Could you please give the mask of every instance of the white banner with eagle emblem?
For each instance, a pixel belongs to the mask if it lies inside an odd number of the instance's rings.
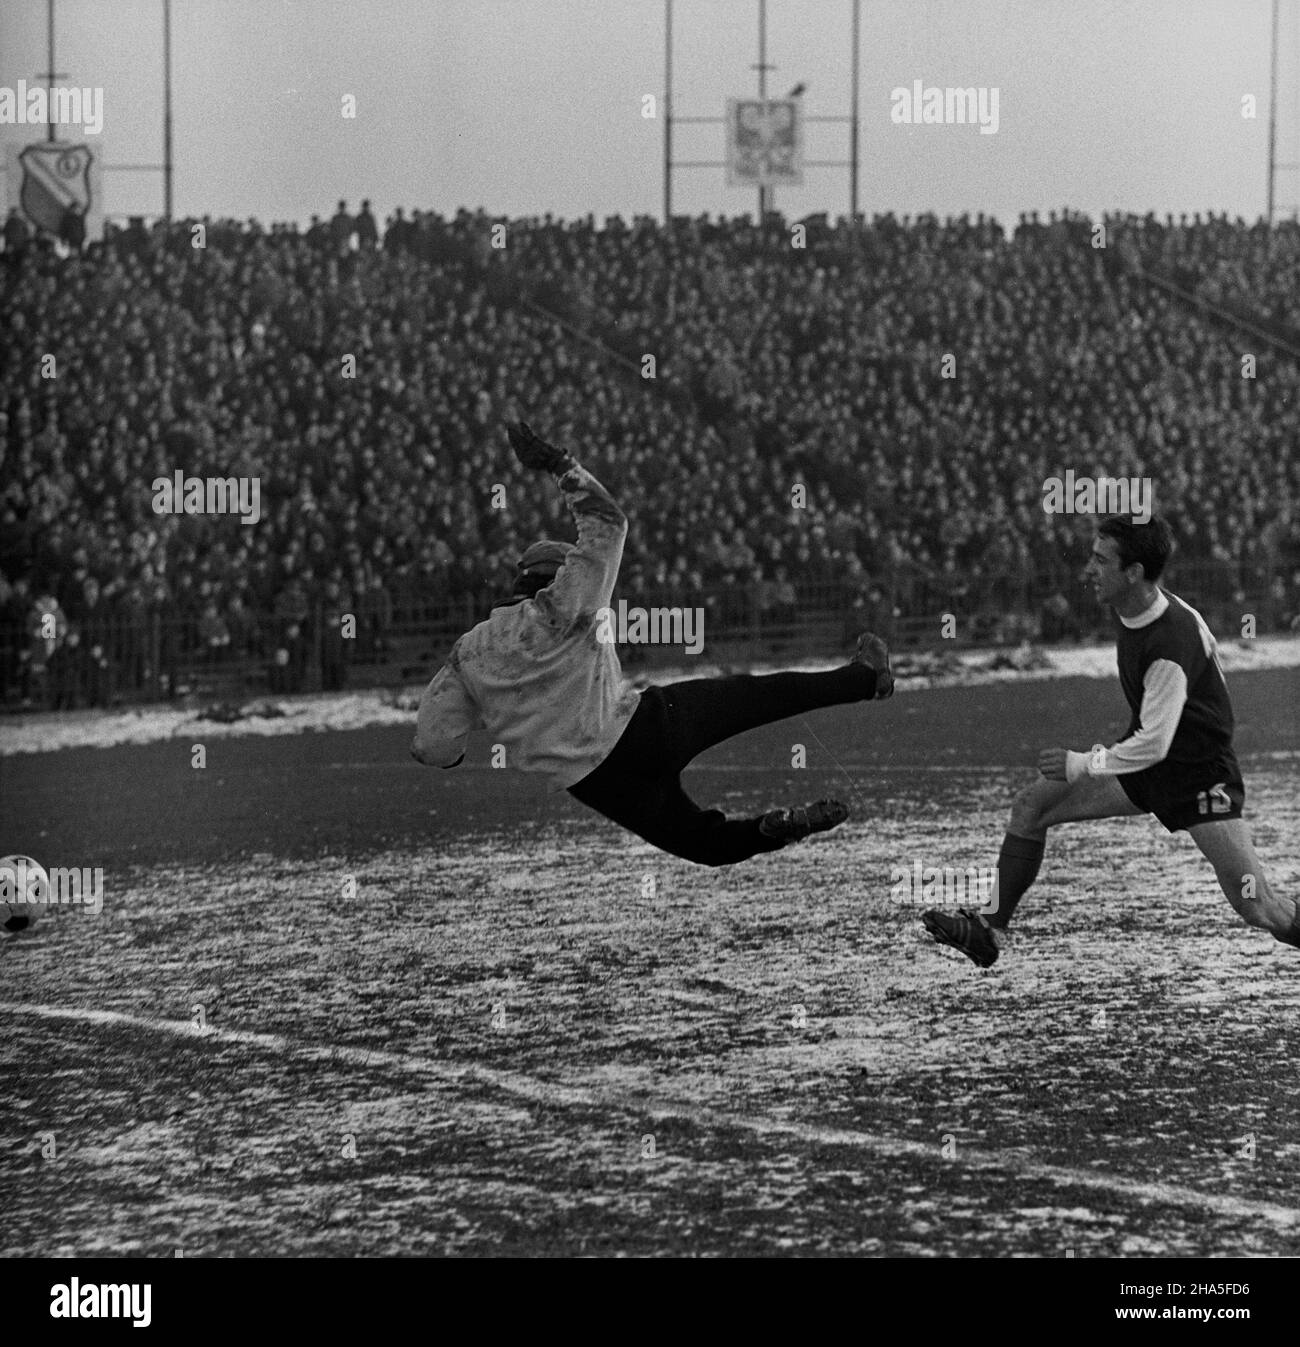
[[[779,185],[801,186],[803,182],[803,132],[800,100],[795,98],[769,99],[728,99],[726,114],[727,144],[726,150],[727,182],[729,186],[765,187]]]

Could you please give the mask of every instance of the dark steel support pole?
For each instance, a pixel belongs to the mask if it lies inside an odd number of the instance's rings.
[[[672,0],[665,0],[665,61],[663,207],[664,222],[667,226],[671,218],[672,200],[672,28]]]
[[[859,207],[859,105],[860,25],[860,0],[853,0],[852,13],[851,94],[850,153],[850,219],[856,220]]]
[[[164,62],[164,162],[163,166],[164,188],[164,217],[169,224],[173,215],[173,157],[172,134],[172,53],[171,30],[171,0],[163,0]]]

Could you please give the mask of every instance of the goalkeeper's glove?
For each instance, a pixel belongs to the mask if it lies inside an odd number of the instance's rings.
[[[517,458],[524,467],[554,473],[562,471],[573,463],[572,456],[565,451],[553,446],[536,434],[526,422],[507,423],[507,434]]]

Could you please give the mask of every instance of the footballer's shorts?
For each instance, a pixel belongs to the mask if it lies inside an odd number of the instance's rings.
[[[1203,823],[1242,818],[1245,793],[1240,767],[1230,750],[1212,762],[1176,763],[1167,759],[1142,771],[1119,775],[1117,779],[1132,803],[1141,811],[1152,814],[1169,832],[1178,832]]]

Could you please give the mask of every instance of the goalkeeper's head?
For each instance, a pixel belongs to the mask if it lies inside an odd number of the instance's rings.
[[[551,540],[540,540],[530,545],[518,559],[513,593],[532,596],[549,585],[574,549],[574,544]]]

